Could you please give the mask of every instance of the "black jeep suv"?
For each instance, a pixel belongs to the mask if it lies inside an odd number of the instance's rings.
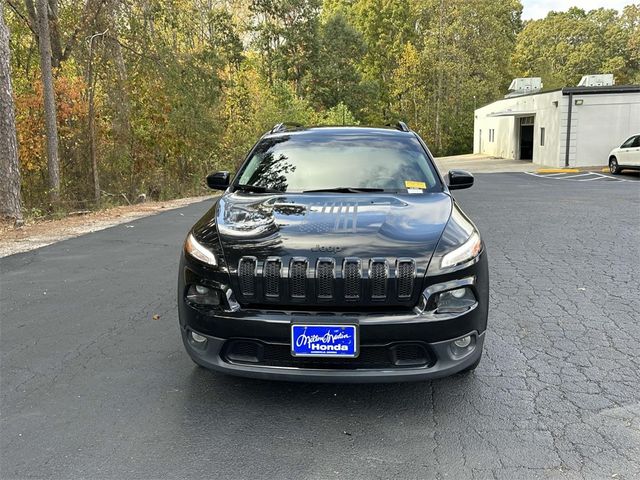
[[[329,127],[307,128],[278,125],[257,142],[231,183],[229,172],[216,172],[206,179],[211,188],[225,191],[188,234],[180,263],[178,293],[180,326],[185,348],[196,364],[227,373],[259,378],[310,381],[364,382],[422,380],[475,369],[481,358],[488,311],[488,269],[485,248],[478,231],[451,196],[450,190],[472,186],[474,177],[463,171],[449,171],[447,185],[440,176],[426,144],[402,122],[393,128]]]

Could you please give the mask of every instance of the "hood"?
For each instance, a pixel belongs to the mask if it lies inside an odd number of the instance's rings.
[[[241,256],[254,256],[259,259],[271,256],[287,257],[304,256],[310,258],[325,256],[370,258],[375,257],[410,257],[426,267],[451,213],[452,199],[447,193],[435,193],[423,195],[401,194],[297,194],[257,195],[235,192],[223,195],[216,204],[195,227],[197,236],[206,237],[206,233],[215,229],[227,262],[233,266]]]

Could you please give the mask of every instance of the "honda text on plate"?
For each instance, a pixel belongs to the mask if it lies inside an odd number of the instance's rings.
[[[426,144],[402,122],[393,128],[329,127],[307,128],[278,125],[258,140],[232,182],[228,172],[216,172],[207,177],[209,187],[225,191],[187,235],[180,264],[178,287],[180,328],[186,350],[196,364],[225,373],[260,378],[304,381],[365,382],[423,380],[475,369],[480,361],[487,322],[489,281],[486,250],[477,228],[456,203],[449,190],[471,187],[474,178],[465,171],[449,171],[447,184],[441,179]]]

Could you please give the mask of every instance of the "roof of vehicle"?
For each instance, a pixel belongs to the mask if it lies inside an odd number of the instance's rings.
[[[373,136],[406,136],[414,133],[410,130],[405,131],[393,126],[385,127],[350,126],[293,126],[289,127],[283,127],[275,131],[275,128],[265,134],[265,138],[287,135],[303,135],[307,134],[325,136],[355,135],[364,136],[370,135]]]

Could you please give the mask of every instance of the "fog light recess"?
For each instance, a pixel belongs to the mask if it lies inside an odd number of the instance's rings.
[[[463,349],[468,347],[471,343],[472,337],[469,335],[466,336],[461,338],[454,341],[454,345],[459,348]]]
[[[460,358],[465,356],[471,353],[475,348],[476,343],[476,339],[475,335],[467,335],[451,342],[450,347],[452,352],[455,357]]]
[[[191,334],[191,339],[195,342],[199,344],[204,344],[207,340],[207,338],[197,333],[192,331]]]

